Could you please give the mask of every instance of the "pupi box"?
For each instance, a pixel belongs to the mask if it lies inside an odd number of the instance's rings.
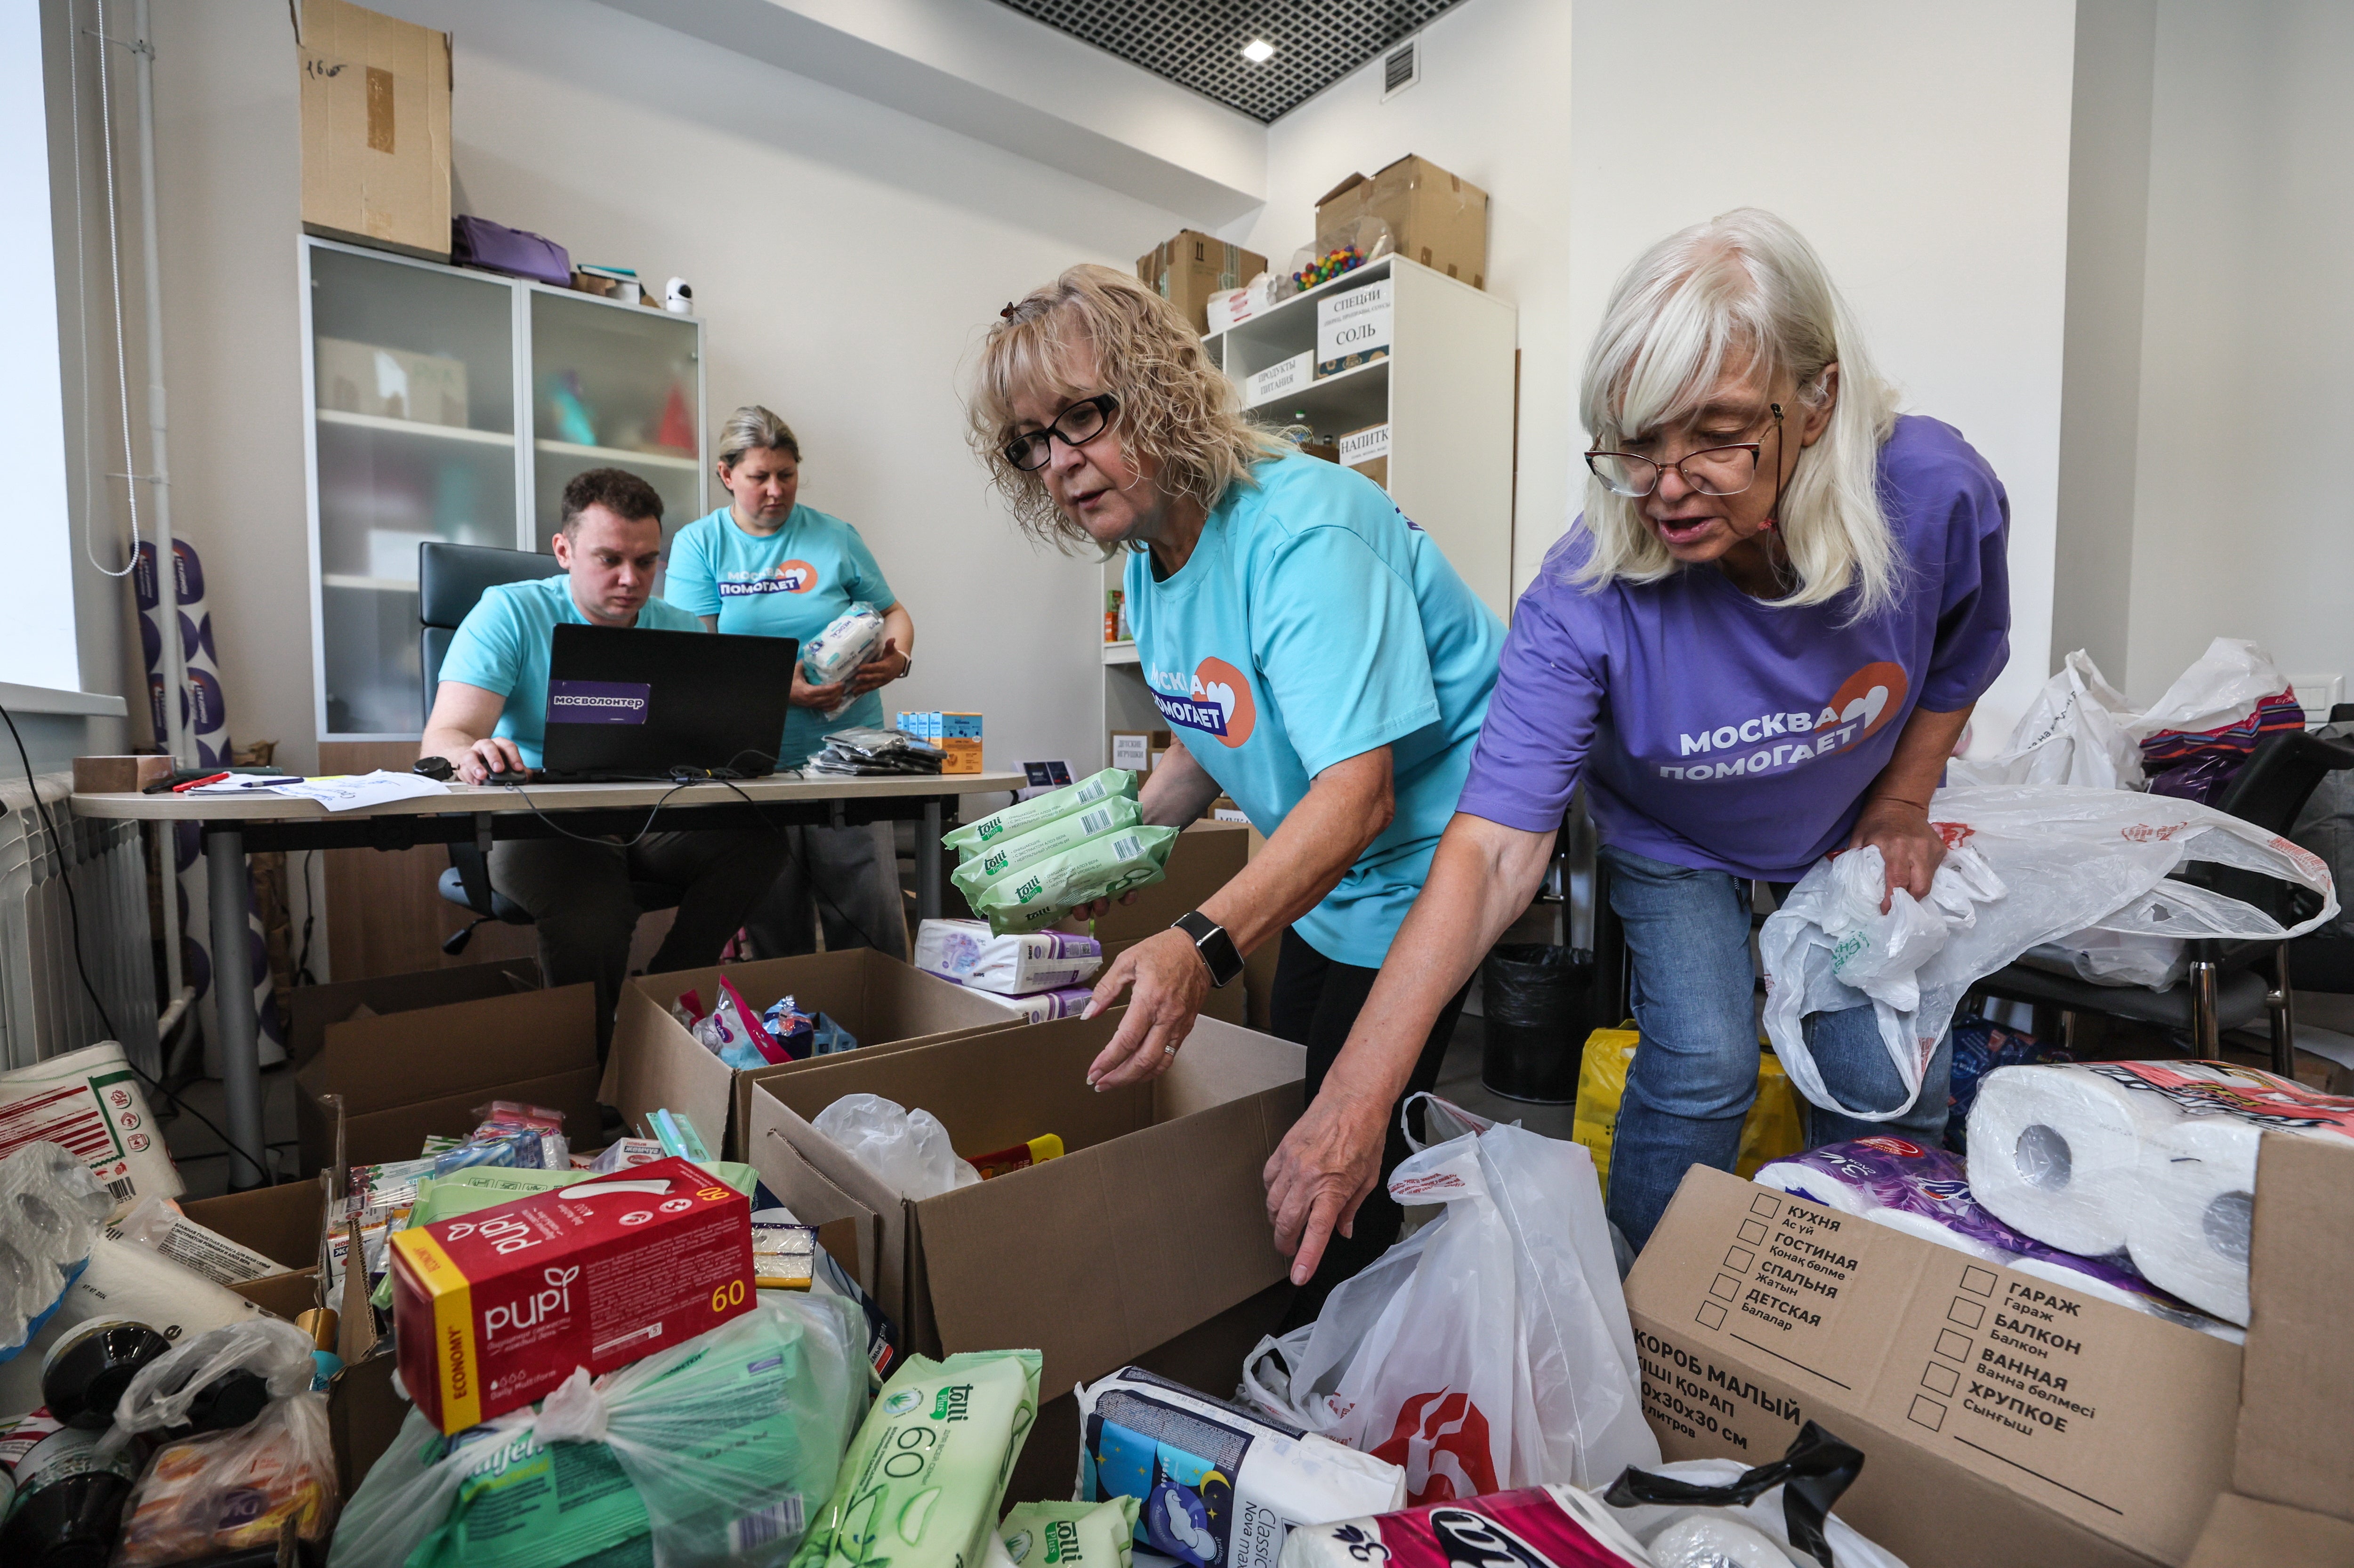
[[[455,1433],[543,1398],[582,1365],[596,1376],[710,1330],[751,1308],[755,1303],[750,1200],[691,1162],[673,1156],[394,1235],[391,1264],[399,1375],[418,1407],[445,1433]]]

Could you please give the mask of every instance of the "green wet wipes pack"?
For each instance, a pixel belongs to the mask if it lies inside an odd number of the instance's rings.
[[[989,922],[993,936],[1035,931],[1060,918],[1074,906],[1160,881],[1178,828],[1144,826],[1119,831],[1082,843],[983,886],[976,896],[967,895],[975,914]]]
[[[1008,1555],[1018,1568],[1131,1568],[1133,1539],[1140,1510],[1139,1499],[1123,1496],[1098,1502],[1047,1501],[1017,1504],[1003,1519],[998,1531]]]
[[[885,1386],[843,1460],[839,1481],[793,1559],[793,1568],[882,1568],[883,1564],[980,1568],[1014,1461],[1035,1417],[1042,1357],[1036,1350],[960,1352],[940,1361],[912,1355]]]
[[[547,1171],[478,1166],[421,1179],[408,1223],[411,1228],[456,1217],[589,1179],[589,1173],[569,1171]]]
[[[1027,832],[1011,840],[988,845],[962,862],[950,878],[970,902],[983,887],[1025,867],[1120,829],[1136,827],[1140,821],[1139,804],[1123,797],[1116,797]]]
[[[1018,802],[977,821],[963,824],[943,836],[943,846],[968,857],[977,849],[1010,840],[1056,820],[1113,798],[1135,799],[1139,789],[1135,774],[1125,769],[1108,768],[1073,785]]]

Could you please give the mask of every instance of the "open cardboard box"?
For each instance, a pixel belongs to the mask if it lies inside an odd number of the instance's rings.
[[[1205,1018],[1164,1075],[1151,1082],[1098,1095],[1083,1075],[1123,1013],[1068,1020],[875,1055],[858,1052],[758,1086],[746,1158],[805,1224],[854,1220],[858,1256],[836,1253],[899,1325],[907,1348],[928,1354],[1035,1345],[1044,1356],[1042,1389],[1059,1392],[1112,1371],[1278,1283],[1286,1272],[1267,1220],[1260,1171],[1302,1107],[1303,1048]],[[838,1097],[859,1091],[934,1112],[962,1153],[992,1151],[1049,1131],[1064,1139],[1064,1158],[922,1201],[907,1202],[810,1125]]]
[[[594,988],[586,983],[549,990],[497,993],[432,1006],[412,999],[441,995],[441,975],[399,977],[412,983],[404,991],[387,981],[360,982],[383,988],[366,1015],[323,1024],[319,1047],[296,1071],[297,1128],[304,1170],[319,1170],[337,1160],[335,1112],[327,1097],[341,1097],[345,1160],[352,1165],[415,1159],[429,1134],[465,1136],[480,1123],[473,1109],[496,1097],[525,1101],[564,1112],[567,1135],[586,1144],[599,1140]]]
[[[1837,1509],[1850,1524],[1910,1563],[1942,1568],[2184,1563],[2218,1494],[2231,1485],[2243,1354],[2229,1343],[1724,1173],[1693,1167],[1626,1282],[1642,1372],[1644,1409],[1668,1459],[1733,1457],[1753,1466],[1778,1457],[1809,1419],[1864,1450],[1868,1462]]]
[[[543,989],[541,974],[535,959],[520,958],[296,988],[290,994],[289,1057],[297,1069],[315,1058],[324,1046],[327,1028],[355,1017],[398,1012]]]
[[[2189,1562],[2190,1568],[2337,1568],[2354,1563],[2354,1142],[2268,1133],[2260,1149],[2251,1253],[2251,1316],[2239,1393],[2236,1453],[2229,1489],[2218,1497]]]
[[[749,1006],[758,1011],[790,994],[801,1009],[822,1012],[859,1040],[858,1057],[1022,1024],[1002,1004],[871,949],[857,949],[642,976],[631,980],[620,1000],[600,1098],[620,1109],[630,1127],[643,1133],[647,1114],[663,1107],[686,1115],[715,1157],[743,1160],[755,1085],[842,1059],[831,1055],[748,1071],[731,1069],[678,1022],[669,1008],[685,991],[696,990],[706,1008],[716,1001],[722,973]]]
[[[321,1304],[319,1277],[328,1186],[333,1173],[323,1171],[314,1179],[181,1202],[187,1218],[283,1266],[292,1272],[227,1287],[289,1321]]]

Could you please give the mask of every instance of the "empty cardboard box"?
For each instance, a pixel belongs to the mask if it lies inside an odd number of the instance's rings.
[[[451,109],[452,76],[451,36],[334,0],[302,0],[297,13],[301,129],[301,221],[308,232],[447,261],[451,249]]]
[[[2081,1565],[2182,1564],[2232,1471],[2243,1354],[2233,1344],[1703,1167],[1692,1168],[1629,1276],[1626,1291],[1642,1369],[1644,1409],[1668,1460],[1728,1457],[1752,1466],[1779,1457],[1805,1422],[1815,1421],[1866,1453],[1862,1474],[1837,1506],[1849,1523],[1909,1563],[1988,1568],[2030,1563]]]
[[[1485,192],[1416,155],[1408,155],[1384,167],[1371,177],[1354,173],[1328,192],[1317,204],[1315,228],[1319,236],[1333,233],[1345,225],[1368,217],[1384,220],[1389,227],[1396,254],[1484,290],[1489,198]]]
[[[322,1172],[318,1178],[180,1203],[187,1218],[287,1267],[291,1272],[227,1287],[290,1321],[302,1312],[320,1305],[318,1278],[330,1172]]]
[[[465,1136],[480,1123],[474,1109],[493,1099],[518,1100],[562,1111],[567,1134],[586,1145],[596,1141],[600,1125],[593,988],[588,983],[396,1010],[403,989],[385,980],[355,984],[376,987],[377,1001],[356,1016],[323,1025],[315,1052],[296,1069],[296,1120],[304,1170],[326,1168],[336,1159],[334,1112],[325,1097],[341,1096],[348,1163],[358,1164],[416,1159],[428,1135]],[[409,995],[438,996],[448,984],[442,972],[398,979],[414,982]],[[295,1043],[297,1056],[307,1044],[298,1026]]]
[[[686,1115],[715,1156],[741,1159],[756,1083],[835,1061],[832,1055],[744,1072],[730,1068],[680,1024],[669,1008],[685,991],[697,991],[706,1010],[716,1001],[722,973],[753,1010],[762,1010],[789,994],[804,1012],[822,1012],[860,1041],[859,1055],[1021,1025],[1022,1021],[997,1003],[867,948],[638,977],[623,989],[601,1095],[634,1129],[644,1130],[646,1115],[662,1107]]]
[[[1088,1088],[1084,1075],[1123,1014],[1068,1020],[866,1057],[857,1053],[758,1086],[748,1156],[770,1189],[807,1224],[854,1220],[860,1257],[842,1260],[865,1279],[912,1349],[932,1355],[1017,1344],[1043,1351],[1042,1389],[1062,1390],[1108,1372],[1247,1299],[1285,1277],[1267,1218],[1260,1171],[1301,1108],[1305,1049],[1212,1020],[1202,1020],[1166,1073],[1153,1081],[1103,1094]],[[916,1202],[905,1201],[810,1124],[835,1098],[862,1091],[937,1115],[961,1152],[987,1151],[1053,1131],[1068,1150],[1063,1158]]]
[[[1241,287],[1268,268],[1266,258],[1197,231],[1186,229],[1138,260],[1138,277],[1172,302],[1197,332],[1208,332],[1208,302],[1211,294]]]

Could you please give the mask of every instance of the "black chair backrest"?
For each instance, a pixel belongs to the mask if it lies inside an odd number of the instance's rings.
[[[2354,746],[2299,731],[2271,735],[2259,743],[2247,762],[2210,804],[2254,826],[2285,837],[2327,773],[2354,767]],[[2253,871],[2203,862],[2184,869],[2183,879],[2250,903],[2287,925],[2308,917],[2321,906],[2317,894]]]
[[[546,577],[563,570],[551,554],[441,543],[426,543],[419,546],[420,657],[423,674],[422,704],[429,721],[439,685],[439,672],[454,632],[488,587]]]

